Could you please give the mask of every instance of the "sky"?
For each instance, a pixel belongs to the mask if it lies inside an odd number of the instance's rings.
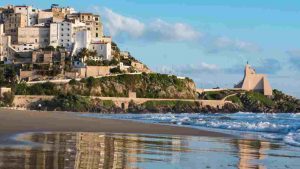
[[[300,98],[300,21],[300,0],[294,0],[225,0],[123,0],[1,0],[0,5],[4,6],[9,4],[18,5],[31,5],[40,9],[48,8],[54,3],[64,6],[74,7],[79,12],[93,12],[101,15],[105,30],[105,35],[110,35],[122,50],[127,50],[136,58],[149,66],[152,70],[163,73],[169,73],[181,76],[187,76],[193,78],[199,88],[225,87],[230,89],[242,79],[244,66],[248,61],[258,72],[267,74],[273,88],[281,90],[296,97]]]

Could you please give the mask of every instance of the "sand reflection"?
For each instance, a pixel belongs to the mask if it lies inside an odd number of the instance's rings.
[[[67,169],[71,168],[80,169],[88,169],[111,168],[115,169],[132,168],[138,168],[136,164],[140,163],[156,161],[178,161],[180,157],[174,152],[188,152],[189,150],[182,139],[176,137],[172,137],[132,135],[116,135],[93,133],[49,133],[45,134],[39,134],[27,135],[22,138],[37,143],[41,143],[34,146],[34,148],[26,147],[19,149],[15,149],[5,148],[0,151],[0,167],[10,168],[39,169],[58,169],[62,168]],[[42,148],[38,146],[42,144]]]
[[[30,141],[29,145],[18,147],[0,148],[0,168],[11,169],[103,169],[146,168],[238,168],[243,169],[254,168],[259,169],[272,168],[270,163],[263,163],[267,159],[278,160],[283,161],[275,165],[278,169],[282,166],[297,166],[297,162],[300,158],[297,152],[293,152],[296,156],[281,156],[281,151],[275,151],[282,148],[277,145],[266,141],[250,140],[243,140],[201,137],[185,137],[173,136],[121,134],[86,133],[35,133],[23,135],[21,139]],[[284,149],[283,153],[291,153]]]

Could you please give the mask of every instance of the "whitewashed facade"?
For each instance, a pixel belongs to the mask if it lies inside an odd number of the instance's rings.
[[[111,43],[94,42],[92,42],[89,47],[90,50],[95,51],[97,52],[97,56],[89,59],[96,60],[96,61],[102,59],[107,60],[111,60],[112,58],[111,47]]]

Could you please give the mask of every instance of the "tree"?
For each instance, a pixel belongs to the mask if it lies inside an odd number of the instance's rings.
[[[90,55],[90,51],[86,48],[82,48],[80,51],[79,53],[78,51],[77,58],[80,60],[84,59],[84,58],[89,56]]]
[[[17,79],[17,75],[15,70],[13,66],[9,66],[5,68],[4,76],[7,81],[11,83],[15,83]]]
[[[0,86],[3,86],[5,83],[4,70],[0,68]]]
[[[16,89],[15,93],[18,95],[27,95],[28,94],[27,89],[28,91],[28,87],[26,83],[20,83],[16,85]]]

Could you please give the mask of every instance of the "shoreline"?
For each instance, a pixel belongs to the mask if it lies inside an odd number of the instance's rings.
[[[68,112],[61,112],[53,111],[55,112],[39,111],[20,110],[16,110],[6,109],[0,108],[0,117],[1,121],[0,126],[0,144],[3,144],[12,140],[7,137],[17,134],[29,132],[91,132],[114,133],[137,134],[155,134],[170,135],[193,136],[216,137],[233,137],[229,135],[217,132],[203,130],[190,128],[186,127],[182,127],[167,125],[153,124],[138,122],[127,120],[104,119],[100,119],[87,117],[81,117],[76,114],[78,113]]]

